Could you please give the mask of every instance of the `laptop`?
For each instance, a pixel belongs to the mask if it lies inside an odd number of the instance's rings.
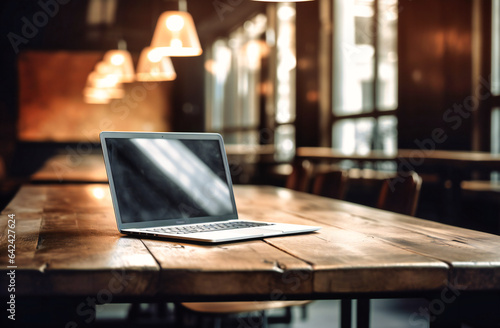
[[[317,231],[319,227],[301,225],[239,220],[234,197],[229,167],[222,137],[214,133],[162,133],[140,132],[101,132],[100,137],[115,215],[119,231],[126,234],[211,243],[215,243],[293,234]]]

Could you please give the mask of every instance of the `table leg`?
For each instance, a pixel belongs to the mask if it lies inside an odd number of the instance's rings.
[[[343,328],[351,328],[352,304],[352,300],[350,299],[342,299],[341,302],[341,322],[340,327]]]
[[[358,299],[357,302],[357,328],[369,328],[370,324],[370,299],[362,298],[364,299]]]
[[[441,307],[431,308],[429,328],[458,328],[462,327],[462,320],[461,315],[459,309],[459,301],[457,300],[456,302],[444,305]],[[433,303],[437,305],[437,302]]]

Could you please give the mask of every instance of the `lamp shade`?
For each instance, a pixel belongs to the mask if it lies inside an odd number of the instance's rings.
[[[106,68],[111,71],[106,74],[112,74],[117,76],[120,82],[133,82],[135,77],[134,73],[134,69],[132,59],[130,53],[126,50],[108,50],[104,56],[103,61],[110,66]]]
[[[202,50],[192,17],[188,12],[180,11],[166,11],[160,15],[155,30],[151,44],[151,47],[158,48],[158,50],[162,56],[168,56],[172,57],[177,56],[197,56],[202,54]]]
[[[108,103],[113,99],[118,99],[123,98],[125,94],[124,90],[118,87],[112,88],[104,88],[90,87],[86,87],[83,91],[84,100],[88,103],[104,103],[102,104]]]
[[[170,81],[176,79],[176,73],[173,66],[170,58],[161,55],[157,48],[147,47],[142,50],[139,60],[136,75],[136,79],[139,81]]]
[[[83,92],[84,98],[85,103],[94,104],[106,104],[110,103],[111,99],[106,91],[106,90],[94,88],[85,88]]]
[[[88,75],[87,80],[87,87],[91,87],[103,89],[108,88],[113,88],[118,86],[119,82],[118,77],[114,75],[103,74],[96,71],[93,71]]]
[[[85,97],[96,96],[101,97],[99,98],[118,99],[123,98],[125,94],[124,90],[118,87],[114,88],[98,88],[86,87],[83,92],[83,93]]]
[[[86,86],[83,92],[85,102],[95,104],[105,104],[109,103],[111,99],[116,99],[124,97],[124,91],[121,87],[117,75],[101,73],[109,71],[109,65],[103,62],[101,62],[96,65],[96,69],[88,75]]]

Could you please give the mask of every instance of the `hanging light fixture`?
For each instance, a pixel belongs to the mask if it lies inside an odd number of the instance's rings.
[[[116,75],[108,74],[103,74],[97,70],[93,70],[88,76],[87,81],[87,86],[90,87],[101,88],[101,89],[118,87],[119,83],[119,79]]]
[[[112,99],[116,99],[123,98],[124,94],[124,90],[118,87],[112,88],[86,87],[83,91],[84,100],[86,103],[99,104],[105,104],[109,103]]]
[[[193,20],[192,16],[187,11],[187,5],[185,0],[179,0],[179,11],[167,11],[162,13],[159,18],[154,32],[151,47],[156,48],[160,51],[161,55],[173,57],[176,56],[198,56],[202,54],[202,50]]]
[[[88,75],[85,89],[83,90],[84,100],[86,103],[97,104],[107,104],[113,99],[122,98],[124,95],[124,91],[121,86],[118,76],[113,74],[108,74],[112,69],[109,64],[103,62],[99,62],[94,70]]]
[[[176,79],[176,73],[173,66],[170,58],[165,56],[161,55],[157,48],[147,47],[142,50],[137,67],[136,78],[139,81],[170,81]]]
[[[92,104],[107,104],[111,102],[111,98],[110,98],[108,93],[104,90],[95,88],[85,88],[83,92],[84,100],[85,103]]]
[[[129,52],[125,50],[116,49],[107,51],[104,56],[103,61],[104,62],[109,65],[109,74],[116,76],[120,82],[134,82],[134,70],[131,56]]]

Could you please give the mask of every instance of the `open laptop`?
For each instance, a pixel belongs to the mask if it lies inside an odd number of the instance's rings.
[[[101,132],[100,137],[113,205],[119,231],[123,233],[155,237],[161,237],[214,243],[300,233],[315,231],[320,227],[289,224],[238,220],[229,167],[222,137],[218,134],[210,133],[160,133],[138,132]]]

